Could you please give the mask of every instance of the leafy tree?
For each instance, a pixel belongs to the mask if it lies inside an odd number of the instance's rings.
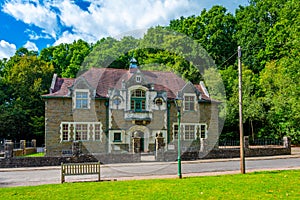
[[[246,65],[256,73],[262,70],[267,62],[276,58],[271,56],[267,60],[264,55],[267,48],[266,42],[268,35],[268,33],[280,19],[279,14],[281,10],[285,4],[288,0],[251,0],[249,6],[244,7],[240,7],[236,12],[236,19],[237,23],[236,28],[236,33],[234,36],[235,40],[237,40],[239,45],[244,49],[243,62]]]
[[[262,126],[265,118],[265,113],[261,97],[259,95],[260,88],[259,79],[258,75],[253,73],[252,70],[248,69],[247,67],[243,66],[243,71],[242,75],[243,83],[243,121],[244,125],[245,135],[251,135],[252,139],[261,136],[257,134],[259,130]],[[225,132],[232,137],[238,138],[239,109],[239,105],[238,101],[239,99],[238,84],[238,71],[231,67],[221,71],[222,76],[228,91],[227,96],[227,100],[228,98],[226,109],[227,109],[226,113]]]
[[[260,80],[262,88],[262,92],[264,93],[263,102],[265,107],[267,111],[267,117],[268,123],[266,127],[270,129],[262,129],[260,134],[268,134],[274,136],[272,137],[280,138],[286,135],[291,136],[293,142],[298,143],[300,142],[300,128],[299,124],[300,116],[300,108],[299,104],[300,100],[300,72],[299,68],[300,60],[298,56],[291,64],[291,60],[287,58],[283,59],[279,62],[274,61],[267,64],[261,75]],[[287,65],[289,66],[288,68],[284,67]]]
[[[37,58],[37,56],[31,56],[23,55],[17,59],[18,61],[14,63],[10,69],[6,73],[3,79],[2,86],[7,88],[6,94],[1,102],[1,108],[3,112],[0,116],[3,130],[0,131],[10,135],[13,139],[31,139],[34,137],[38,139],[43,138],[44,126],[40,123],[44,118],[44,104],[40,97],[40,95],[48,92],[49,85],[50,85],[54,69],[52,65],[45,62]],[[5,117],[8,120],[4,120]]]
[[[75,41],[71,44],[68,44],[64,43],[57,46],[51,47],[46,48],[41,51],[39,58],[54,65],[55,71],[58,75],[60,77],[72,78],[76,77],[77,74],[81,67],[81,65],[85,58],[90,52],[92,47],[86,42],[82,40],[77,40],[79,41]]]
[[[235,32],[235,28],[236,22],[235,18],[232,14],[228,13],[225,7],[219,6],[213,6],[208,12],[205,8],[198,17],[193,16],[185,18],[183,16],[179,19],[171,21],[169,27],[171,29],[185,34],[193,38],[202,45],[202,46],[209,54],[213,59],[218,67],[222,70],[224,68],[223,64],[226,62],[227,67],[236,61],[233,59],[229,59],[235,50],[237,45],[236,41],[232,39]]]
[[[97,42],[94,46],[92,51],[85,59],[82,65],[82,70],[87,69],[91,67],[101,67],[118,68],[120,69],[129,67],[129,61],[133,55],[132,51],[137,48],[138,43],[138,39],[133,38],[128,36],[129,37],[124,37],[120,40],[108,37],[109,38],[104,38]]]

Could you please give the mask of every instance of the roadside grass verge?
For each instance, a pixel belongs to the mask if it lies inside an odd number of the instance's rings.
[[[143,180],[121,181],[85,182],[44,185],[39,186],[4,188],[0,188],[1,199],[91,199],[167,199],[255,199],[300,199],[300,170],[289,170],[287,171],[278,171],[258,172],[243,174],[213,176],[193,177],[178,179],[163,179]]]

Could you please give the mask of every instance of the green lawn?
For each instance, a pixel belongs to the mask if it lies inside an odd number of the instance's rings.
[[[40,153],[26,154],[28,155],[20,156],[21,157],[43,157],[44,155],[44,153],[40,152]]]
[[[300,199],[300,170],[293,170],[289,171],[282,171],[260,172],[244,174],[197,177],[178,179],[163,179],[145,180],[123,181],[116,181],[69,183],[26,187],[0,188],[0,199],[49,199],[53,200],[60,199],[133,199],[213,199],[225,199],[223,200],[234,199]]]

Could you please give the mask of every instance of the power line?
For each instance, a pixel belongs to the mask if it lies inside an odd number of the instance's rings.
[[[234,56],[239,52],[236,52],[230,56],[227,60],[223,62],[220,66],[221,67],[227,62]]]

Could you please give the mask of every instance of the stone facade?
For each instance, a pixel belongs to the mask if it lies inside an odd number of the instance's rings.
[[[182,79],[171,72],[160,72],[142,71],[137,68],[132,68],[128,70],[93,68],[75,79],[64,79],[54,76],[50,94],[42,96],[45,102],[46,156],[67,156],[81,154],[91,154],[95,155],[108,154],[117,155],[121,154],[154,153],[157,149],[157,137],[161,136],[159,146],[163,140],[165,144],[160,150],[160,155],[166,151],[174,152],[177,148],[178,123],[177,118],[177,108],[174,102],[176,97],[181,97],[183,101],[181,112],[181,136],[182,150],[187,151],[191,147],[200,151],[201,145],[207,144],[206,150],[214,148],[219,136],[218,119],[218,103],[210,99],[203,84],[195,85]],[[199,140],[206,141],[200,144]]]

